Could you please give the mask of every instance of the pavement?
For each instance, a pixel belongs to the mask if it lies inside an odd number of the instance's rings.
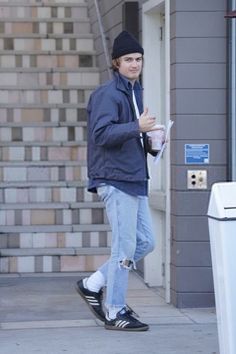
[[[37,353],[50,354],[88,354],[92,353],[99,354],[196,354],[219,354],[216,316],[214,308],[194,309],[178,309],[171,305],[166,303],[159,288],[149,288],[137,274],[132,272],[130,278],[127,303],[140,315],[140,319],[151,326],[148,332],[126,332],[105,330],[102,323],[94,317],[85,303],[76,292],[74,287],[76,280],[87,275],[83,273],[53,274],[33,274],[0,275],[0,354],[33,354]]]

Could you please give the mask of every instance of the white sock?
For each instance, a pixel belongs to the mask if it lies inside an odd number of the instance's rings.
[[[105,279],[102,273],[99,270],[94,273],[88,278],[87,277],[86,282],[84,285],[87,289],[93,292],[99,292],[102,287],[105,286]]]
[[[118,312],[122,310],[123,307],[119,308],[115,307],[112,307],[108,309],[106,316],[107,320],[111,320],[115,319]]]

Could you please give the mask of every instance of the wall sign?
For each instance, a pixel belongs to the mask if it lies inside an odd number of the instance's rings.
[[[185,144],[185,164],[208,164],[209,162],[209,144]]]

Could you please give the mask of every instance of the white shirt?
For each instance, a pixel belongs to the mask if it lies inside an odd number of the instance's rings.
[[[137,119],[139,119],[140,115],[136,99],[135,94],[133,88],[132,91],[132,97],[134,106]],[[141,132],[140,135],[142,145],[143,145],[142,134]]]

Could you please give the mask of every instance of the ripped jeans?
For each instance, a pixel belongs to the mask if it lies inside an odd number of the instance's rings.
[[[108,219],[112,230],[111,255],[108,261],[99,268],[105,279],[107,288],[105,305],[107,309],[114,308],[123,308],[126,303],[126,296],[128,285],[129,270],[135,267],[135,262],[141,259],[154,249],[154,239],[151,218],[147,196],[131,196],[110,185],[103,185],[97,188],[98,194],[105,204]]]

